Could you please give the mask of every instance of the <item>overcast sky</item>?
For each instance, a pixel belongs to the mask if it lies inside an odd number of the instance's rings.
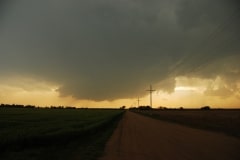
[[[226,96],[233,95],[240,97],[240,10],[240,6],[237,0],[126,0],[4,0],[0,0],[0,75],[1,83],[14,85],[27,90],[40,90],[41,86],[31,86],[25,83],[4,81],[8,77],[17,78],[26,77],[56,85],[61,97],[70,96],[80,100],[86,99],[96,101],[124,99],[147,95],[145,91],[151,83],[158,91],[173,93],[176,86],[176,77],[183,77],[203,79],[215,79],[220,76],[222,83],[217,89],[209,85],[204,93],[208,95]]]

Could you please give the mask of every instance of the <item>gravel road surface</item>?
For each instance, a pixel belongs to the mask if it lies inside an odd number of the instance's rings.
[[[99,160],[240,160],[240,139],[219,133],[213,132],[197,129],[195,129],[180,125],[162,121],[143,116],[129,111],[127,111],[119,123],[117,128],[108,142],[105,149],[104,155]]]

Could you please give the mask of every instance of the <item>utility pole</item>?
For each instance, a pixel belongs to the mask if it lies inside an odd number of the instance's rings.
[[[152,107],[152,92],[156,91],[152,89],[152,85],[150,85],[150,89],[145,91],[151,92],[150,93],[150,107]]]
[[[139,103],[140,101],[139,96],[137,100],[138,102],[138,106],[139,108]]]

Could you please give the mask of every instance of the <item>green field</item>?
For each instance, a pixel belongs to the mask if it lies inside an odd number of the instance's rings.
[[[154,109],[152,110],[135,110],[134,112],[138,113],[155,118],[157,119],[189,126],[193,128],[196,128],[208,130],[219,132],[223,132],[222,133],[240,138],[240,109],[213,109],[209,110],[191,109],[186,109],[180,110],[174,109],[164,110],[158,109]]]
[[[100,155],[106,141],[108,139],[121,116],[123,112],[122,110],[98,109],[53,109],[21,108],[0,108],[0,159],[37,159],[94,159]]]

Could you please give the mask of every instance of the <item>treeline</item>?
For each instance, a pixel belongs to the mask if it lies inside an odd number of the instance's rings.
[[[37,108],[35,109],[39,108],[43,108],[54,109],[77,109],[76,107],[68,106],[51,106],[41,107],[33,105],[27,105],[13,104],[2,104],[1,103],[0,108]],[[80,108],[83,109],[88,109],[86,108]]]
[[[183,107],[175,108],[170,108],[161,106],[157,108],[153,108],[150,106],[141,106],[137,107],[132,107],[128,109],[133,110],[154,110],[152,109],[157,110],[183,110],[184,108]],[[199,109],[204,110],[209,110],[212,108],[209,106],[202,106],[204,107],[200,107]],[[194,108],[197,109],[199,108]]]
[[[150,106],[140,106],[138,107],[132,107],[128,109],[130,110],[150,110],[154,109]]]

